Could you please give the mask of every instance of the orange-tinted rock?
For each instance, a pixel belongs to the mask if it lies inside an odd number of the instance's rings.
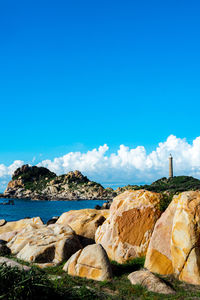
[[[162,274],[167,274],[174,273],[179,279],[192,284],[200,284],[200,191],[188,191],[180,194],[174,197],[172,202],[156,224],[146,257],[145,265],[150,271]]]
[[[151,239],[146,256],[145,265],[151,272],[162,274],[169,274],[173,273],[172,261],[171,252],[171,242],[172,226],[175,212],[177,205],[177,201],[173,200],[170,204],[167,209],[156,223]]]
[[[133,191],[129,190],[114,198],[110,208],[110,215],[104,223],[96,230],[95,239],[96,243],[101,244],[105,249],[110,259],[114,260],[121,263],[133,258],[144,256],[146,253],[147,249],[153,230],[155,224],[160,215],[159,207],[161,196],[162,195],[143,190]]]
[[[94,239],[95,237],[95,233],[99,225],[100,226],[105,221],[109,214],[108,210],[85,209],[81,209],[83,210],[72,210],[68,212],[62,214],[56,223],[59,224],[65,225],[69,225],[76,233],[77,234],[85,237],[90,239]]]
[[[39,217],[34,217],[36,218],[32,218],[22,219],[18,221],[8,222],[4,224],[6,225],[0,226],[0,239],[4,240],[8,242],[9,241],[18,233],[23,229],[30,224],[30,225],[37,226],[43,225],[43,223]]]
[[[109,280],[112,278],[112,272],[109,260],[107,255],[105,251],[101,245],[99,245],[93,244],[95,245],[90,245],[82,249],[77,252],[68,260],[63,269],[64,271],[68,272],[69,275],[83,277],[90,279],[96,280],[100,281]]]
[[[186,281],[193,284],[200,284],[200,192],[191,191],[189,192],[185,192],[179,195],[177,198],[178,203],[173,222],[172,233],[171,248],[172,262],[174,273],[178,276],[180,280]]]
[[[28,262],[34,262],[42,264],[50,263],[57,264],[61,262],[70,258],[75,252],[81,248],[80,243],[75,233],[69,226],[65,226],[58,224],[52,224],[48,226],[44,225],[36,226],[30,224],[17,234],[7,245],[11,250],[12,254],[15,254],[18,258]]]
[[[24,185],[22,179],[18,179],[16,180],[11,180],[8,184],[7,189],[10,189],[11,187],[11,189],[20,187],[24,187]]]

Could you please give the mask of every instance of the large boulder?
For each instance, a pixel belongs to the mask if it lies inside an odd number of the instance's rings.
[[[68,272],[69,275],[83,277],[90,279],[96,280],[100,281],[109,280],[112,278],[112,272],[110,263],[107,255],[105,251],[101,245],[99,245],[93,244],[95,245],[90,245],[80,250],[73,255],[72,256],[64,266],[63,270],[67,272]]]
[[[25,228],[12,239],[7,245],[11,250],[12,254],[15,254],[18,258],[28,262],[43,263],[51,263],[57,264],[65,260],[68,260],[71,256],[73,254],[81,248],[80,243],[75,233],[69,226],[65,226],[57,224],[53,224],[48,226],[44,225],[38,226],[29,225]]]
[[[174,197],[172,202],[169,206],[156,225],[146,257],[145,266],[151,271],[163,274],[168,274],[173,273],[181,280],[194,284],[200,284],[200,191],[188,191],[180,194]]]
[[[22,219],[18,221],[16,221],[4,223],[4,225],[0,226],[0,239],[4,240],[8,242],[9,241],[18,233],[28,225],[43,225],[43,223],[39,216],[34,218],[30,218]]]
[[[109,211],[107,210],[87,209],[82,209],[80,210],[72,210],[62,214],[56,223],[59,224],[65,225],[69,225],[76,233],[77,234],[85,237],[90,239],[94,239],[95,237],[95,233],[99,225],[100,226],[104,222],[109,215]]]
[[[135,191],[129,190],[114,198],[110,208],[110,214],[106,221],[96,230],[95,239],[96,243],[101,244],[106,251],[110,259],[114,260],[121,263],[136,257],[141,257],[145,255],[147,250],[150,239],[156,222],[160,216],[161,213],[159,208],[160,206],[161,194],[151,192],[144,190],[139,190]]]

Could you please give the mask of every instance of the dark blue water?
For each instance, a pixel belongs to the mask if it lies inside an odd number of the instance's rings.
[[[101,205],[106,201],[98,200],[92,200],[70,201],[35,201],[18,199],[14,199],[14,205],[0,205],[0,219],[4,219],[7,221],[14,221],[28,217],[35,217],[39,216],[45,223],[53,216],[60,216],[61,214],[70,210],[77,210],[87,208],[94,208],[96,204]],[[9,201],[7,199],[0,199],[0,203]]]

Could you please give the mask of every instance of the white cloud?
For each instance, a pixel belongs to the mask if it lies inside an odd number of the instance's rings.
[[[120,145],[119,150],[115,153],[107,155],[108,149],[107,145],[102,146],[86,153],[74,152],[69,153],[52,161],[48,160],[43,161],[38,165],[44,166],[59,174],[65,173],[71,170],[77,169],[89,176],[91,179],[109,183],[116,182],[124,184],[142,182],[150,182],[164,176],[168,176],[168,157],[171,152],[174,158],[174,165],[175,175],[181,175],[183,174],[195,176],[200,178],[200,137],[197,137],[191,145],[184,139],[180,139],[173,135],[170,135],[165,142],[161,142],[155,150],[148,154],[143,146],[139,146],[133,149],[128,148],[124,145]]]
[[[11,178],[11,176],[16,169],[24,164],[24,161],[19,160],[15,160],[10,166],[5,166],[4,164],[0,164],[0,191],[3,191],[5,189],[8,182]]]
[[[16,160],[9,166],[8,167],[3,164],[0,164],[0,178],[2,178],[13,174],[13,173],[16,169],[24,164],[24,162],[20,160]]]
[[[115,182],[119,184],[128,184],[151,182],[163,176],[168,176],[168,157],[171,152],[174,158],[174,171],[175,175],[189,175],[200,178],[200,137],[198,137],[190,144],[184,139],[178,138],[174,135],[170,135],[165,142],[160,142],[155,150],[148,154],[143,146],[139,146],[133,149],[131,149],[125,145],[121,145],[116,153],[107,154],[109,149],[106,144],[85,153],[77,152],[71,152],[61,157],[57,157],[52,160],[43,160],[37,165],[46,167],[57,174],[62,174],[72,170],[79,170],[86,175],[92,180],[107,184]],[[1,163],[0,168],[0,179],[8,178],[16,168],[25,163],[21,161],[15,161],[13,164],[7,167]]]

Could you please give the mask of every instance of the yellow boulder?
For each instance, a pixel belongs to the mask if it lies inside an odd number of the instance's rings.
[[[48,226],[44,225],[36,226],[29,225],[25,228],[12,239],[7,245],[11,250],[12,254],[15,254],[18,258],[28,262],[41,263],[52,263],[57,264],[61,262],[70,258],[72,254],[73,254],[82,247],[75,233],[69,226],[65,226],[57,224],[53,224]]]
[[[157,221],[146,256],[145,267],[154,272],[161,274],[174,274],[181,280],[193,284],[200,284],[200,191],[188,191],[175,196],[166,211],[162,214],[161,218]]]
[[[0,226],[0,239],[4,240],[8,242],[9,241],[18,233],[27,226],[29,225],[38,226],[43,225],[43,223],[40,217],[36,217],[32,218],[29,218],[23,219],[16,221],[4,223],[6,224],[2,226]]]
[[[95,237],[95,233],[99,225],[100,226],[104,222],[109,215],[109,210],[84,209],[80,209],[82,210],[72,210],[68,212],[62,214],[56,223],[59,224],[65,225],[69,225],[76,233],[77,234],[85,237],[90,239],[94,239]]]
[[[64,271],[68,272],[69,275],[83,277],[99,281],[110,280],[112,277],[112,272],[109,260],[107,255],[105,251],[101,245],[99,245],[94,244],[88,246],[83,249],[80,250],[73,255],[72,256],[65,265],[63,269]]]
[[[136,257],[141,257],[145,255],[147,250],[152,233],[156,222],[160,216],[160,204],[161,194],[151,192],[144,190],[139,190],[135,191],[129,190],[117,196],[113,201],[110,208],[110,214],[106,221],[96,230],[95,239],[96,243],[102,245],[106,251],[110,259],[114,260],[121,263]]]

